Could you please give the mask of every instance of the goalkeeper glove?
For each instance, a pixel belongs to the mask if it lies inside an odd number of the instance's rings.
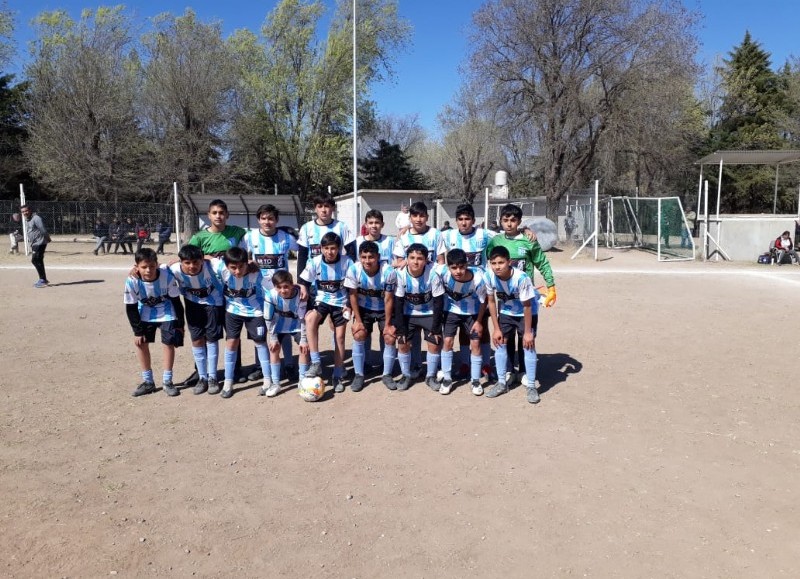
[[[556,302],[557,297],[556,292],[556,286],[552,286],[548,288],[546,297],[545,302],[545,307],[552,307]]]

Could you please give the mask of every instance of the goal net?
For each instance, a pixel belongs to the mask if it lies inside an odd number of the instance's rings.
[[[610,248],[639,248],[656,253],[659,261],[694,260],[694,241],[679,197],[642,198],[614,197],[602,200],[600,204],[599,231],[600,240]]]

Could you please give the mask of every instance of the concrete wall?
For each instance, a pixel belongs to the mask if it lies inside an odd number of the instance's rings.
[[[712,236],[716,238],[721,247],[731,260],[738,261],[755,262],[758,256],[766,252],[775,239],[784,231],[789,230],[794,241],[795,216],[750,215],[721,215],[719,228],[712,220],[709,225],[709,230]],[[705,229],[704,219],[700,217],[700,232],[701,238],[695,241],[699,247],[698,256],[702,260],[702,236]],[[713,251],[716,247],[711,242],[709,252]]]

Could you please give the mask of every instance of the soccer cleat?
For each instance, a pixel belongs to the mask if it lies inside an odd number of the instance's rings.
[[[538,404],[541,400],[537,390],[535,387],[528,387],[527,390],[527,401],[532,404]]]
[[[484,392],[484,390],[482,386],[478,380],[474,380],[473,382],[472,380],[472,394],[476,396],[481,396]]]
[[[337,393],[343,393],[345,390],[345,384],[343,378],[339,377],[334,377],[333,380],[334,392]]]
[[[136,397],[152,393],[156,390],[155,384],[153,382],[149,382],[145,381],[138,385],[136,389],[133,391],[132,396]]]
[[[405,391],[411,386],[412,380],[411,376],[403,375],[400,380],[396,384],[396,390],[401,391]]]
[[[494,398],[508,392],[508,386],[503,382],[499,382],[490,389],[485,394],[487,398]]]
[[[320,361],[311,363],[306,371],[305,376],[307,378],[313,378],[321,375],[322,371],[321,365]]]
[[[221,389],[218,381],[214,378],[209,378],[208,381],[208,391],[207,389],[208,394],[213,395],[219,394]]]
[[[362,390],[364,386],[365,378],[363,375],[356,374],[351,384],[351,390],[354,392],[358,392]]]
[[[193,394],[197,395],[205,393],[208,389],[208,379],[204,378],[198,379],[198,381],[193,390]]]
[[[221,398],[226,399],[230,399],[233,395],[233,388],[228,388],[230,389],[223,389],[221,393]]]
[[[443,379],[439,388],[438,391],[440,394],[447,395],[451,392],[453,383],[452,379]]]
[[[397,389],[397,385],[391,375],[387,374],[382,376],[382,381],[386,388],[393,391]]]
[[[280,391],[280,384],[271,384],[267,387],[261,387],[267,397],[275,397]]]
[[[45,280],[40,279],[32,286],[35,288],[42,288],[47,287],[49,282]]]
[[[175,386],[172,381],[165,381],[162,386],[163,391],[170,397],[178,396],[180,393],[178,389]]]
[[[428,376],[426,379],[426,383],[428,387],[437,392],[439,391],[440,387],[440,383],[437,381],[436,376]]]
[[[247,381],[255,381],[262,380],[263,378],[263,373],[261,369],[259,368],[247,375]]]

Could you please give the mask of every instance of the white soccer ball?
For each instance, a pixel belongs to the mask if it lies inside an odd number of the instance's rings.
[[[298,393],[302,399],[308,402],[312,402],[319,401],[325,393],[325,383],[322,377],[316,376],[318,377],[306,377],[302,379],[298,385]]]

